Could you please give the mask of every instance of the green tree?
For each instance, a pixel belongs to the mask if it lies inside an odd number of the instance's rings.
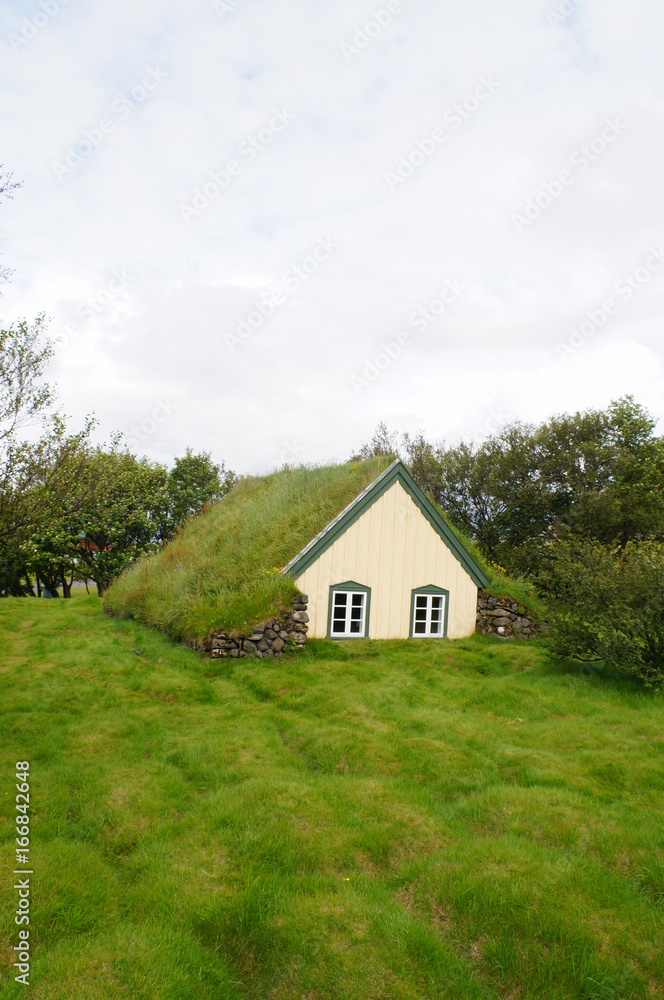
[[[5,442],[20,429],[43,415],[53,402],[53,391],[43,380],[44,371],[53,354],[53,347],[48,341],[40,343],[45,331],[45,318],[41,315],[32,323],[22,320],[0,331],[0,443]]]
[[[404,438],[404,450],[416,480],[441,506],[456,525],[476,539],[487,556],[497,559],[513,571],[535,572],[549,545],[566,530],[624,547],[632,540],[664,537],[664,442],[654,434],[655,423],[652,417],[629,396],[612,403],[606,410],[556,416],[537,427],[516,422],[508,425],[478,446],[464,442],[451,448],[429,442],[422,436]]]
[[[660,686],[664,681],[664,544],[656,541],[631,541],[622,549],[609,547],[595,540],[570,536],[553,547],[546,572],[541,575],[541,581],[556,600],[553,613],[553,644],[557,653],[589,661],[601,661],[641,679],[645,684]]]
[[[165,540],[173,535],[176,529],[188,519],[201,513],[206,506],[220,500],[230,491],[237,481],[237,476],[231,471],[226,469],[223,461],[220,466],[213,462],[209,453],[194,454],[188,447],[185,456],[176,458],[168,476],[167,488],[169,500],[169,514],[164,526]]]
[[[65,477],[70,464],[73,441],[66,438],[62,422],[55,421],[50,430],[35,444],[18,440],[17,435],[22,428],[43,418],[54,400],[52,390],[44,381],[44,371],[53,353],[52,345],[44,339],[45,327],[44,317],[40,314],[32,324],[23,319],[0,330],[0,593],[21,595],[32,592],[22,545],[29,533],[49,521],[48,501],[54,482]],[[0,166],[0,198],[11,198],[15,189],[21,185],[13,181],[12,174]],[[6,280],[11,272],[5,267],[0,267],[0,278]],[[50,480],[51,491],[46,487]]]
[[[34,573],[37,596],[41,595],[42,588],[46,587],[53,596],[58,596],[58,588],[62,587],[63,598],[69,598],[79,559],[81,548],[81,541],[78,535],[67,527],[66,523],[54,522],[52,526],[44,528],[30,535],[22,544],[21,551],[25,561],[25,577],[30,584],[30,575]]]
[[[414,477],[423,490],[433,497],[457,527],[478,541],[484,554],[491,558],[495,557],[497,548],[504,535],[510,511],[508,491],[505,487],[501,468],[507,463],[502,441],[493,438],[478,448],[464,442],[453,448],[446,449],[443,443],[437,445],[427,442],[422,435],[412,438],[406,435],[404,443],[407,459]]]
[[[134,456],[121,449],[119,436],[108,446],[93,447],[89,438],[94,425],[90,420],[83,432],[68,436],[63,422],[56,417],[49,432],[37,442],[12,445],[11,458],[5,469],[12,471],[0,490],[0,593],[16,596],[38,595],[43,584],[56,596],[60,588],[64,597],[69,597],[73,578],[92,578],[101,596],[111,581],[139,556],[160,546],[172,536],[182,522],[225,495],[237,478],[222,465],[216,466],[207,454],[195,455],[191,452],[176,460],[170,474],[165,467]]]
[[[33,592],[29,577],[34,551],[25,547],[30,539],[60,531],[63,525],[67,525],[80,509],[81,498],[78,487],[93,422],[88,420],[84,429],[76,434],[68,434],[62,420],[55,416],[47,429],[36,442],[16,441],[13,436],[6,440],[0,454],[0,594],[22,596]]]
[[[71,522],[71,530],[76,531],[80,540],[79,569],[96,583],[100,597],[114,579],[139,556],[153,549],[159,544],[161,529],[168,516],[169,505],[167,469],[119,450],[116,441],[109,451],[99,448],[89,451],[77,485],[80,501],[78,515]]]
[[[382,421],[376,427],[372,440],[368,443],[363,445],[358,452],[350,457],[349,461],[354,462],[367,460],[377,457],[399,457],[400,451],[398,440],[398,433],[390,431],[386,422]]]
[[[634,402],[631,396],[611,404],[606,417],[606,448],[608,455],[604,476],[607,481],[605,487],[588,506],[588,515],[583,527],[597,537],[607,542],[616,540],[623,549],[632,540],[664,537],[664,440],[654,435],[655,422],[648,412]]]

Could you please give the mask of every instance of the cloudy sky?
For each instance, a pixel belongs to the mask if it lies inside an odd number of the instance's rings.
[[[296,0],[4,0],[0,14],[1,162],[25,184],[0,210],[2,262],[16,270],[0,301],[2,322],[45,311],[60,345],[50,373],[73,427],[94,411],[104,437],[119,428],[137,452],[165,462],[191,445],[243,472],[263,471],[288,462],[343,460],[369,436],[378,421],[452,443],[463,437],[481,438],[509,418],[537,421],[557,412],[604,405],[627,392],[664,417],[661,310],[664,303],[664,224],[662,218],[663,8],[653,0],[472,0],[302,1]]]

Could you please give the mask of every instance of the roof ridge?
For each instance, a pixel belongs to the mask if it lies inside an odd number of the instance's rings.
[[[282,570],[282,574],[300,575],[323,554],[339,534],[343,534],[382,494],[385,488],[381,489],[382,480],[388,479],[399,482],[419,508],[421,513],[427,520],[477,586],[485,587],[488,583],[488,578],[473,557],[456,537],[443,516],[419,486],[401,459],[397,458],[301,550],[294,556]],[[341,526],[345,521],[345,525],[340,532],[335,532],[335,526]],[[369,503],[365,502],[370,495],[375,494]]]
[[[280,572],[284,575],[288,573],[291,566],[293,565],[302,557],[330,530],[372,489],[397,465],[403,466],[401,460],[397,458],[382,472],[344,508],[286,564]]]

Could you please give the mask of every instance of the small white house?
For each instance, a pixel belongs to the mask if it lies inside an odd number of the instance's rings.
[[[309,636],[332,639],[457,638],[470,635],[475,631],[478,588],[488,586],[487,578],[401,462],[396,460],[287,564],[282,571],[292,576],[301,592],[308,595]]]

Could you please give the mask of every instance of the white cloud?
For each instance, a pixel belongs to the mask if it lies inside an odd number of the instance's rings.
[[[95,409],[105,434],[146,420],[165,392],[179,404],[143,445],[150,456],[166,459],[191,444],[248,471],[275,465],[289,448],[307,462],[346,457],[385,415],[401,427],[452,440],[473,433],[495,414],[539,420],[553,412],[601,404],[629,390],[658,414],[663,393],[660,319],[664,280],[657,275],[576,358],[573,366],[557,366],[554,344],[664,237],[660,219],[661,58],[657,43],[664,16],[653,0],[624,4],[586,0],[561,26],[548,23],[548,0],[445,6],[430,0],[409,1],[361,53],[348,62],[340,48],[381,4],[244,0],[222,20],[211,2],[103,1],[91,7],[72,0],[16,53],[7,39],[32,12],[15,2],[1,14],[3,159],[26,184],[1,210],[4,262],[17,268],[1,302],[3,319],[46,310],[55,333],[76,322],[78,334],[54,362],[65,409],[78,420]],[[349,378],[455,275],[470,289],[462,302],[422,334],[367,392],[353,393]],[[229,353],[223,341],[266,289],[328,235],[340,247],[241,348]],[[594,139],[613,115],[625,120],[627,130],[519,235],[511,217],[566,167],[575,150]],[[288,109],[295,118],[187,225],[178,209],[211,174],[239,156],[240,145],[270,121],[274,108]],[[407,181],[390,192],[383,174],[441,124],[449,137]],[[115,125],[77,168],[59,182],[51,164],[106,117]],[[456,129],[443,116],[491,73],[501,87]],[[125,290],[91,319],[79,314],[122,267],[133,276]],[[166,78],[122,118],[113,108],[155,67]]]

